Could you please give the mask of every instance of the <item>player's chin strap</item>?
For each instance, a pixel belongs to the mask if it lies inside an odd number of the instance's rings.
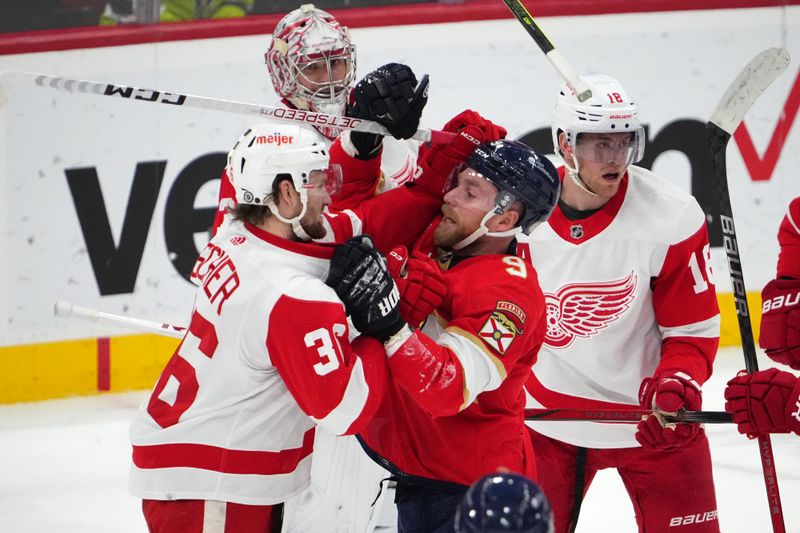
[[[273,197],[270,194],[265,203],[275,217],[279,220],[285,223],[290,224],[295,235],[302,241],[310,241],[313,239],[305,232],[300,223],[300,219],[305,215],[307,208],[307,191],[301,188],[298,192],[300,197],[302,208],[301,212],[296,216],[288,219],[280,215],[278,208],[274,201]]]
[[[498,203],[495,207],[487,212],[482,219],[478,228],[471,234],[457,243],[453,247],[454,250],[460,250],[476,241],[479,238],[485,235],[491,237],[503,237],[512,236],[517,233],[519,228],[515,227],[506,231],[498,232],[490,232],[486,224],[489,219],[495,215],[501,215],[507,209]]]
[[[567,173],[575,185],[588,194],[592,196],[597,196],[582,179],[579,174],[579,165],[577,160],[573,155],[571,158],[574,164],[574,169],[569,163],[562,152],[562,157],[565,167]]]

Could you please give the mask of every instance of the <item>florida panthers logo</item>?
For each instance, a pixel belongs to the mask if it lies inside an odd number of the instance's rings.
[[[555,348],[563,348],[569,346],[576,337],[587,338],[595,334],[617,319],[629,308],[634,296],[637,280],[635,273],[631,272],[627,277],[606,282],[568,284],[558,290],[555,294],[544,293],[547,316],[547,330],[544,343]]]

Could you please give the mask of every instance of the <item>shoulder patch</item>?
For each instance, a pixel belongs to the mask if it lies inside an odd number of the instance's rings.
[[[511,302],[505,301],[499,301],[497,304],[497,310],[502,311],[506,311],[512,314],[518,318],[521,325],[525,323],[526,319],[526,313],[517,305]]]
[[[481,328],[478,334],[481,339],[489,346],[501,354],[505,353],[513,341],[522,331],[506,313],[507,309],[501,309],[501,303],[505,307],[513,306],[524,316],[522,310],[509,302],[498,302],[498,305]],[[514,317],[520,318],[515,312]]]

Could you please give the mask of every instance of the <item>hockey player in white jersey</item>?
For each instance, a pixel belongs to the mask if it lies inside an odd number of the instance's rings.
[[[582,103],[565,84],[556,103],[552,128],[556,154],[563,158],[561,197],[553,215],[530,235],[529,252],[545,294],[548,325],[546,338],[528,383],[529,407],[618,409],[640,405],[661,412],[701,409],[701,386],[709,377],[718,345],[719,315],[711,267],[705,216],[694,198],[647,170],[631,165],[642,158],[645,140],[636,105],[616,80],[606,75],[583,76],[593,96]],[[633,502],[639,531],[715,532],[719,530],[708,442],[702,428],[695,424],[666,425],[657,414],[635,425],[590,422],[529,422],[539,470],[539,482],[553,505],[557,533],[574,530],[582,498],[598,469],[616,468]]]
[[[268,49],[264,56],[271,82],[283,105],[291,108],[337,115],[349,115],[347,107],[349,95],[356,78],[356,51],[347,28],[343,26],[330,14],[309,4],[304,4],[289,13],[279,21],[273,32]],[[390,138],[385,140],[381,160],[381,175],[367,184],[360,184],[360,194],[354,194],[349,190],[350,184],[345,184],[345,189],[332,197],[332,208],[344,209],[356,206],[365,196],[387,191],[414,178],[419,143],[412,140]],[[218,209],[212,230],[215,233],[224,220],[226,209],[235,204],[235,191],[224,171],[221,179]],[[340,132],[338,128],[316,125],[319,141],[330,144]],[[355,154],[357,149],[351,139],[351,133],[346,132],[342,140],[345,147]],[[402,76],[408,76],[410,70],[397,73]],[[413,78],[412,91],[417,82]]]
[[[360,356],[358,338],[351,345],[345,311],[335,292],[320,281],[326,276],[334,247],[305,241],[324,237],[332,226],[323,213],[342,175],[329,162],[327,147],[312,133],[298,126],[281,126],[270,132],[249,130],[229,154],[228,169],[236,189],[238,204],[233,211],[234,220],[211,241],[199,257],[191,276],[199,285],[188,332],[165,368],[148,402],[143,404],[131,426],[133,458],[130,480],[131,493],[143,499],[143,511],[151,533],[218,531],[269,532],[280,515],[278,505],[308,487],[315,426],[326,427],[332,434],[353,434],[377,408],[386,380],[385,360]]]

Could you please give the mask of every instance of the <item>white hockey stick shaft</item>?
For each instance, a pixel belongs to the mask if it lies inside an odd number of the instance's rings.
[[[381,125],[375,122],[356,118],[281,107],[274,107],[245,102],[155,90],[95,81],[60,77],[41,73],[13,70],[0,71],[0,107],[9,99],[14,91],[21,88],[36,86],[69,93],[79,93],[125,99],[133,101],[229,112],[239,114],[260,116],[267,120],[303,124],[313,126],[329,126],[389,136],[389,132]],[[455,134],[434,130],[420,129],[411,138],[436,144],[445,142]]]
[[[538,25],[531,14],[519,0],[504,0],[504,2],[533,39],[559,74],[575,92],[579,101],[582,102],[592,97],[590,88],[580,78],[561,52],[557,49]]]
[[[69,301],[63,300],[59,300],[55,302],[54,311],[55,316],[66,318],[75,317],[91,321],[113,324],[119,326],[128,327],[143,331],[179,338],[183,338],[186,328],[165,323],[161,323],[103,312],[90,308],[75,305]]]

